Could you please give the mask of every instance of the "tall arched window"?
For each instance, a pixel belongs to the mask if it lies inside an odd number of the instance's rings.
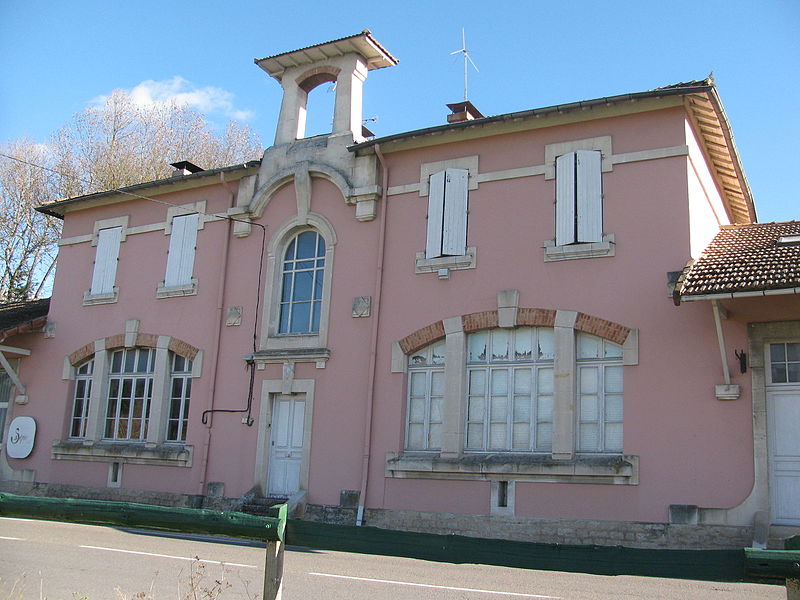
[[[282,287],[280,303],[280,312],[278,334],[301,334],[318,333],[320,329],[320,317],[322,304],[326,246],[324,238],[315,230],[306,230],[295,236],[289,244],[284,256],[282,271]]]

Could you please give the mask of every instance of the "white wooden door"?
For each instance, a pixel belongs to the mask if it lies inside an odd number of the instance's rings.
[[[290,496],[299,490],[304,457],[305,439],[304,433],[305,411],[305,395],[279,395],[274,398],[272,415],[268,485],[270,495]]]
[[[789,388],[768,390],[767,396],[769,421],[770,480],[772,514],[773,524],[800,526],[800,388]]]

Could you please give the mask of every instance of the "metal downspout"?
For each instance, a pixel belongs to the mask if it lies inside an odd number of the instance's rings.
[[[382,169],[381,213],[380,217],[381,221],[379,232],[375,286],[372,310],[373,317],[370,347],[367,393],[367,413],[365,417],[365,426],[362,465],[362,476],[356,520],[356,526],[361,526],[363,521],[368,482],[371,445],[371,437],[374,402],[375,380],[379,326],[381,312],[380,308],[383,278],[385,242],[385,235],[387,220],[387,207],[388,171],[379,143],[374,148]]]
[[[210,391],[206,405],[206,410],[213,409],[215,400],[217,372],[219,367],[219,361],[221,341],[221,324],[224,307],[224,300],[227,272],[227,265],[233,220],[227,218],[227,228],[221,263],[221,270],[218,287],[215,332],[214,364],[211,372],[209,385]],[[207,478],[208,464],[211,440],[211,430],[213,418],[210,413],[206,428],[206,438],[203,445],[201,463],[201,476],[198,493],[203,496]],[[231,207],[235,206],[236,197],[234,192],[230,189],[223,172],[219,172],[220,180],[223,187],[231,196]]]

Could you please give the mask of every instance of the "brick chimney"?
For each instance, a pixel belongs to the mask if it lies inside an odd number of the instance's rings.
[[[447,114],[447,122],[452,123],[482,118],[485,116],[469,101],[464,101],[445,105],[451,110],[451,114]]]

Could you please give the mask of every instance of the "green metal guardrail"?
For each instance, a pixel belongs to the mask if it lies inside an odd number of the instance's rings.
[[[745,570],[748,575],[772,579],[784,579],[787,591],[787,600],[800,600],[800,550],[796,549],[790,550],[766,550],[750,548],[745,548]]]
[[[263,517],[237,512],[228,512],[205,509],[197,509],[166,507],[136,503],[64,498],[31,497],[0,492],[0,516],[22,517],[109,526],[136,527],[160,530],[229,536],[262,540],[267,541],[264,581],[264,600],[274,600],[279,597],[282,581],[284,542],[287,518],[287,505],[283,504],[271,508],[269,516]]]

